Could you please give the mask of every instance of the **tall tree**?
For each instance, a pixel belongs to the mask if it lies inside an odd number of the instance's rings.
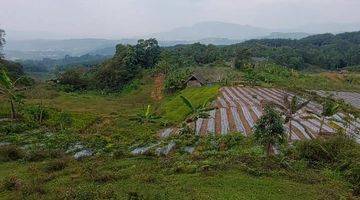
[[[139,43],[135,46],[136,52],[136,56],[137,60],[142,67],[147,68],[151,68],[155,66],[155,65],[158,61],[160,57],[161,51],[161,49],[159,45],[157,40],[153,38],[146,40],[142,39],[137,42]]]
[[[283,104],[274,104],[283,111],[282,112],[282,113],[285,117],[285,123],[289,123],[289,136],[288,140],[290,141],[291,140],[292,132],[292,122],[294,121],[301,125],[305,130],[309,133],[309,132],[306,126],[303,126],[303,124],[297,118],[297,117],[300,113],[300,110],[304,108],[310,101],[310,100],[302,102],[300,102],[297,96],[293,96],[290,101],[289,99],[289,95],[287,94],[285,94],[283,98]],[[312,136],[311,135],[311,134],[308,135]],[[270,103],[273,104],[275,103]]]
[[[2,50],[4,43],[5,45],[5,40],[4,35],[5,37],[5,31],[1,29],[0,30],[0,61],[3,57],[3,53]]]
[[[251,53],[249,49],[245,48],[238,48],[235,53],[235,57],[233,61],[234,63],[233,62],[234,67],[238,69],[243,68],[246,64],[250,62],[251,58]]]
[[[283,121],[280,114],[273,108],[272,108],[270,104],[267,104],[264,109],[265,113],[264,114],[257,122],[254,128],[254,136],[256,141],[262,145],[263,145],[266,152],[268,156],[272,155],[272,147],[282,144],[286,141],[286,137],[283,125]]]

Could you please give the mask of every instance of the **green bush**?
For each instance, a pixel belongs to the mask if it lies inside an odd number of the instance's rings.
[[[4,190],[11,191],[18,190],[20,189],[22,185],[22,181],[18,178],[15,176],[8,176],[10,177],[5,177],[2,183],[2,189]]]
[[[360,145],[353,140],[343,135],[339,135],[326,140],[320,139],[302,141],[295,143],[295,158],[300,159],[306,160],[310,166],[315,167],[326,167],[331,168],[335,170],[339,170],[349,183],[353,184],[352,185],[354,195],[360,195]]]
[[[353,191],[354,195],[359,196],[360,194],[360,162],[355,162],[351,164],[348,169],[345,173],[345,176],[347,180],[351,183],[353,187]]]
[[[7,135],[12,134],[21,134],[30,129],[30,126],[28,124],[24,123],[4,122],[2,123],[0,123],[0,133]]]
[[[185,83],[185,82],[191,74],[192,72],[192,70],[188,68],[178,68],[174,70],[173,70],[167,74],[165,80],[164,84],[164,88],[167,93],[172,93],[178,91],[182,89],[186,86]]]
[[[309,140],[301,141],[296,143],[295,148],[297,155],[300,159],[304,159],[308,161],[310,165],[315,166],[326,164],[334,166],[341,166],[345,168],[355,161],[359,161],[360,155],[360,148],[358,144],[354,141],[344,136],[339,135],[325,140],[321,139]]]
[[[46,172],[51,172],[60,171],[64,169],[65,169],[68,164],[68,160],[66,159],[58,159],[51,161],[46,164],[43,170]]]
[[[15,161],[24,158],[24,154],[25,155],[22,149],[14,145],[6,145],[1,147],[0,148],[0,161],[6,162],[7,161]]]
[[[49,157],[49,152],[46,150],[41,149],[37,149],[35,150],[30,151],[26,154],[25,159],[26,160],[32,162],[42,161]]]
[[[43,122],[50,118],[50,113],[48,109],[41,105],[29,105],[31,106],[27,106],[23,111],[23,114],[27,120],[28,120],[31,122]]]

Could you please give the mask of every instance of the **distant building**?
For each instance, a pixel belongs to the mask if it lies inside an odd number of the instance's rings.
[[[185,83],[187,87],[199,87],[203,86],[207,84],[207,82],[202,75],[198,74],[192,74]]]

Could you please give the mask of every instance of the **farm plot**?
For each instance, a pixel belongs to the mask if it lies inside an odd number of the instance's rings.
[[[360,93],[352,92],[346,92],[328,91],[314,91],[319,95],[325,97],[330,95],[334,96],[332,97],[339,100],[343,100],[347,103],[348,103],[357,108],[360,109]]]
[[[283,99],[286,94],[290,98],[294,96],[294,95],[278,89],[271,88],[249,87],[224,87],[220,89],[220,94],[215,102],[217,109],[209,112],[210,117],[205,119],[198,119],[194,126],[196,134],[205,136],[211,134],[227,134],[233,132],[241,132],[246,136],[250,135],[257,120],[261,117],[263,113],[261,105],[263,101],[270,101],[279,104],[283,104]],[[306,117],[310,115],[307,110],[320,114],[322,106],[311,101],[306,107],[299,111],[299,115],[295,117],[299,122],[292,121],[292,140],[310,139],[319,137],[319,131],[321,123],[321,119],[314,115],[312,118]],[[339,121],[344,121],[345,115],[340,112],[332,117],[337,119],[336,121],[328,119],[326,119],[322,129],[323,134],[331,134],[341,128],[347,130],[348,134],[353,134],[359,130],[360,126],[359,120],[351,122],[348,126]],[[176,128],[170,128],[160,133],[163,136],[167,136],[176,132]],[[285,124],[285,129],[289,130],[289,124]]]

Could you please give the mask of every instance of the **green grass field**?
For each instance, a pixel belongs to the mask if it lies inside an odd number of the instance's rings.
[[[159,103],[150,98],[154,87],[153,78],[147,77],[141,81],[139,88],[125,93],[109,94],[101,94],[96,92],[68,93],[58,91],[46,85],[39,85],[25,92],[26,97],[24,107],[41,103],[49,108],[70,112],[74,122],[71,127],[65,131],[60,131],[55,128],[51,119],[40,127],[21,128],[18,123],[2,125],[7,128],[1,130],[16,129],[17,133],[0,133],[0,141],[9,141],[15,145],[22,146],[29,144],[45,144],[48,149],[44,152],[50,152],[60,146],[80,141],[93,149],[97,149],[94,156],[82,161],[76,161],[69,155],[57,157],[47,157],[32,161],[26,158],[15,161],[4,162],[0,161],[0,199],[277,199],[344,199],[352,197],[349,183],[333,169],[309,168],[301,161],[293,165],[299,167],[291,170],[270,165],[265,174],[260,172],[264,166],[258,166],[265,158],[262,151],[258,152],[258,146],[255,151],[252,142],[250,146],[238,146],[236,151],[223,152],[203,151],[207,154],[186,155],[175,153],[167,157],[146,156],[134,157],[128,155],[129,148],[158,140],[156,136],[157,131],[163,128],[164,120],[176,125],[185,118],[188,112],[187,108],[182,102],[180,95],[187,97],[197,106],[207,100],[216,98],[220,85],[197,88],[189,88],[175,94],[167,95]],[[155,113],[163,118],[153,123],[140,123],[131,119],[139,112],[143,112],[147,105],[151,105]],[[5,99],[0,99],[0,116],[9,116],[9,105]],[[11,177],[15,177],[15,189],[4,189],[4,184]],[[325,81],[318,79],[319,83],[318,87],[327,87],[328,77]],[[123,148],[128,152],[116,157],[116,152]],[[315,83],[302,79],[296,83],[311,84]],[[45,136],[49,132],[54,132],[52,136]],[[53,166],[61,166],[61,169],[51,168]],[[65,162],[64,166],[57,163]],[[277,79],[273,84],[278,84]]]
[[[115,160],[111,159],[106,160],[99,158],[82,161],[84,162],[71,161],[67,167],[61,171],[49,172],[43,172],[47,162],[28,163],[27,165],[15,162],[0,163],[0,175],[3,179],[11,175],[18,177],[22,184],[27,185],[27,189],[17,192],[0,192],[0,199],[21,199],[24,195],[29,199],[61,199],[66,198],[73,199],[90,199],[99,198],[128,199],[132,195],[137,195],[146,199],[267,199],[336,199],[342,196],[346,196],[346,186],[340,182],[334,181],[326,181],[310,184],[293,181],[283,177],[252,176],[235,167],[231,169],[212,172],[178,173],[174,173],[161,168],[158,160],[150,158],[132,158]],[[45,191],[37,191],[35,187],[41,187]],[[33,192],[30,194],[25,194],[28,192]]]

